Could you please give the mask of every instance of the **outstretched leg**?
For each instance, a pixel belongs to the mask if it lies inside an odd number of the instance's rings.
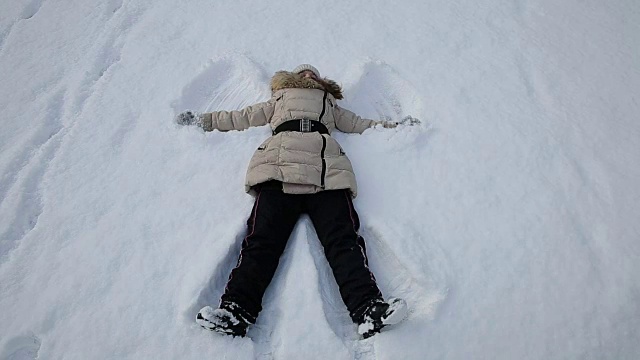
[[[340,291],[341,296],[355,322],[359,322],[367,304],[376,299],[382,299],[382,295],[376,283],[375,277],[369,269],[364,240],[358,233],[360,223],[348,190],[336,190],[332,191],[324,191],[307,196],[306,210],[312,220],[320,241],[324,248],[325,255],[331,267]]]
[[[221,300],[222,304],[229,303],[234,303],[247,312],[250,322],[253,323],[261,309],[262,298],[266,289],[273,277],[289,237],[301,212],[301,198],[295,195],[285,194],[279,189],[263,189],[258,192],[251,215],[247,221],[248,229],[247,235],[243,242],[237,265],[232,271],[224,293]]]

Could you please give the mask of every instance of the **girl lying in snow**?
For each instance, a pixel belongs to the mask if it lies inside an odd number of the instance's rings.
[[[251,159],[246,177],[245,190],[255,196],[255,203],[247,223],[248,229],[236,267],[232,270],[218,310],[207,306],[199,311],[196,322],[207,329],[235,336],[244,336],[249,325],[254,324],[261,309],[262,297],[273,276],[288,239],[300,215],[306,213],[311,219],[339,287],[341,296],[360,334],[366,338],[378,332],[386,325],[398,323],[406,316],[407,308],[404,300],[395,298],[385,302],[368,265],[364,240],[358,233],[360,222],[351,200],[357,195],[356,179],[350,162],[338,142],[329,135],[336,129],[348,133],[361,133],[373,126],[395,127],[399,124],[414,125],[420,122],[409,116],[398,123],[380,122],[363,118],[338,106],[337,101],[343,98],[341,87],[334,81],[320,77],[319,71],[308,63],[295,68],[292,72],[282,71],[276,73],[271,80],[272,97],[269,101],[253,105],[238,111],[222,111],[199,114],[188,111],[178,115],[175,120],[182,125],[197,125],[208,131],[244,130],[252,126],[270,125],[274,134],[261,144]]]

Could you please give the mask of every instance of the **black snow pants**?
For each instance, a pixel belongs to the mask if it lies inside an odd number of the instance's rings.
[[[221,302],[236,302],[254,320],[262,309],[261,302],[266,289],[273,277],[292,230],[301,214],[308,214],[316,231],[339,288],[341,296],[355,322],[360,308],[371,300],[383,297],[368,266],[364,240],[358,233],[360,223],[348,190],[321,191],[315,194],[283,194],[280,182],[270,182],[256,188],[257,194],[251,214],[247,222],[248,232],[243,242],[237,265],[230,274]]]

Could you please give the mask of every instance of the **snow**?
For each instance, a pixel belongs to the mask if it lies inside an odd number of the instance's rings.
[[[401,4],[387,1],[191,1],[187,2],[110,0],[99,2],[3,1],[0,10],[0,359],[201,359],[637,359],[640,355],[640,141],[640,3],[632,0],[412,1]],[[264,309],[247,338],[229,338],[202,330],[194,321],[199,308],[217,304],[229,272],[235,263],[252,199],[243,189],[246,166],[255,148],[270,134],[267,127],[223,133],[178,126],[172,118],[183,110],[205,111],[237,109],[268,98],[271,74],[307,62],[345,87],[344,107],[368,118],[398,120],[409,114],[422,120],[420,126],[369,130],[362,135],[334,134],[354,164],[359,184],[358,208],[372,268],[385,296],[406,298],[410,311],[407,321],[367,340],[358,340],[308,217],[299,220],[264,301]]]

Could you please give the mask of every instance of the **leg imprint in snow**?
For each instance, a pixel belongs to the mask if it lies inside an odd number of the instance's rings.
[[[362,232],[366,242],[369,261],[369,265],[376,277],[378,285],[386,298],[391,297],[398,297],[406,300],[409,308],[409,319],[424,318],[430,319],[434,317],[437,306],[446,298],[447,288],[447,266],[444,254],[435,244],[431,244],[428,239],[411,230],[396,231],[391,228],[366,227]],[[392,241],[395,246],[390,246]]]
[[[64,115],[64,97],[67,89],[61,89],[54,92],[47,101],[47,109],[32,130],[27,144],[20,145],[21,148],[7,149],[8,152],[14,154],[9,161],[0,160],[0,173],[6,174],[0,178],[0,216],[3,220],[0,224],[0,253],[0,264],[8,260],[8,254],[17,248],[20,244],[36,226],[44,207],[42,192],[42,183],[46,180],[51,161],[58,155],[62,140],[66,133],[65,129],[61,122]]]
[[[205,306],[217,307],[219,303],[221,295],[222,295],[232,269],[236,266],[241,245],[244,238],[244,228],[241,234],[237,235],[234,242],[229,244],[229,246],[223,254],[218,258],[212,260],[212,267],[214,270],[208,282],[203,287],[196,301],[185,314],[188,323],[193,323],[199,310]]]
[[[268,100],[270,96],[269,79],[265,72],[246,56],[240,55],[230,55],[209,61],[197,75],[183,88],[181,96],[171,104],[176,115],[186,110],[192,110],[198,112],[208,112],[222,110],[237,110],[252,104]]]
[[[32,360],[38,358],[41,345],[41,341],[33,332],[22,336],[18,336],[11,339],[6,343],[0,354],[0,358],[4,359],[21,360]]]

